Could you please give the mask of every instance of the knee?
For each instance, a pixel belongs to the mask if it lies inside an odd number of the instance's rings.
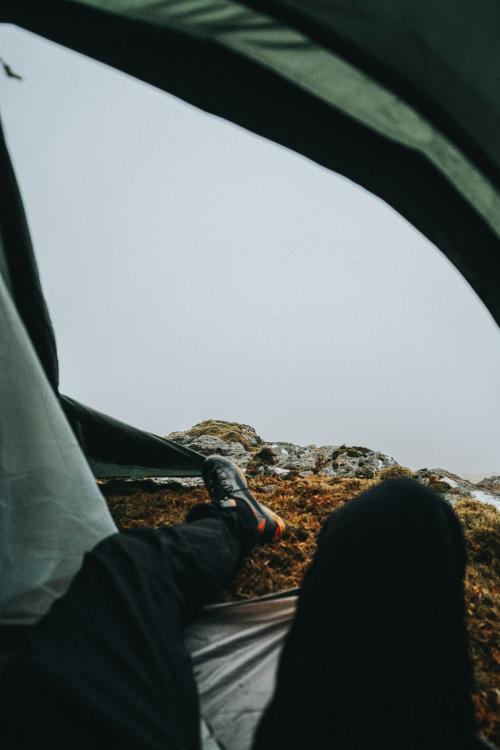
[[[385,480],[366,493],[363,505],[371,508],[381,523],[385,522],[392,527],[396,526],[402,530],[421,530],[447,524],[449,513],[453,514],[446,501],[438,494],[413,479],[403,478]]]
[[[443,503],[443,499],[435,492],[424,486],[414,479],[406,478],[396,478],[383,481],[378,485],[365,493],[368,498],[382,507],[386,506],[392,510],[396,508],[404,510],[411,513],[414,512],[419,513],[426,509],[440,509]]]
[[[402,478],[395,478],[386,480],[364,492],[345,505],[342,509],[333,513],[327,523],[327,527],[333,529],[350,525],[359,522],[383,529],[397,529],[401,530],[420,528],[430,523],[442,522],[444,516],[453,515],[451,508],[446,508],[447,504],[437,493],[423,486],[414,479]]]
[[[398,570],[410,579],[412,575],[417,575],[422,564],[437,570],[445,568],[449,563],[459,576],[463,576],[465,561],[465,550],[460,524],[450,505],[434,492],[410,479],[392,479],[383,482],[350,501],[332,515],[322,530],[318,540],[318,557],[329,560],[333,567],[340,565],[343,558],[369,561],[375,569],[390,563],[391,569]]]

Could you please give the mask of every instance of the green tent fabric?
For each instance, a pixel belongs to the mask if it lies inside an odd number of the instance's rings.
[[[43,295],[27,222],[22,202],[2,129],[0,124],[0,172],[2,176],[0,183],[0,256],[2,260],[0,270],[20,316],[30,336],[33,345],[47,377],[53,389],[57,391],[59,379],[58,364],[55,338],[47,307]]]
[[[500,6],[496,0],[423,0],[419,3],[398,0],[215,0],[69,0],[3,0],[0,21],[11,22],[113,66],[300,153],[326,167],[349,177],[392,205],[444,253],[469,282],[499,324],[500,320],[500,93],[499,65]],[[10,198],[4,190],[0,198],[21,230],[17,238],[2,225],[4,253],[13,269],[11,246],[24,245],[18,257],[25,259],[14,278],[13,296],[51,382],[57,388],[57,361],[53,337],[23,221],[21,205],[12,188]],[[91,460],[116,472],[123,465],[149,473],[158,470],[145,457],[159,450],[158,438],[121,426],[69,400],[64,407]],[[165,471],[199,474],[201,457],[165,443],[162,462]],[[29,278],[30,289],[36,292],[38,316],[23,306],[23,287]],[[120,455],[112,456],[111,439],[121,444]],[[133,461],[134,448],[144,457]]]
[[[500,323],[500,303],[496,292],[500,279],[500,148],[500,99],[498,78],[500,10],[495,0],[424,0],[418,4],[396,0],[310,0],[307,4],[292,0],[245,1],[219,0],[54,0],[17,2],[7,0],[1,17],[143,79],[201,107],[293,149],[349,177],[386,200],[440,248],[459,269]]]
[[[174,442],[140,430],[85,406],[66,396],[60,395],[60,401],[67,418],[75,433],[96,477],[123,476],[131,477],[158,476],[199,476],[205,457],[190,449]]]

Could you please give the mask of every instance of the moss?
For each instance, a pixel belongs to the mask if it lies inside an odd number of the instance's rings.
[[[465,584],[466,608],[470,641],[470,650],[474,666],[475,686],[473,697],[477,721],[484,735],[499,745],[500,742],[500,692],[498,688],[498,674],[500,670],[500,650],[498,642],[498,627],[500,620],[500,589],[498,585],[500,578],[500,514],[493,506],[466,498],[458,501],[454,507],[463,527],[467,553],[467,566]]]
[[[413,471],[407,467],[396,465],[383,468],[377,473],[376,477],[377,481],[383,481],[387,479],[403,477],[404,478],[413,477]]]
[[[263,443],[262,439],[258,436],[253,428],[249,426],[235,422],[231,422],[211,419],[212,420],[206,420],[195,425],[188,431],[188,435],[197,436],[208,435],[217,437],[226,442],[235,442],[239,443],[248,451]]]

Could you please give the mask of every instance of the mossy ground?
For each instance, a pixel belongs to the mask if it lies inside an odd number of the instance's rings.
[[[247,561],[233,587],[222,594],[221,600],[243,599],[300,586],[303,575],[314,553],[317,534],[329,514],[375,483],[375,480],[316,477],[301,478],[255,477],[250,485],[257,497],[286,518],[287,532],[275,546],[258,548]],[[500,605],[500,513],[490,506],[471,500],[464,499],[457,502],[455,509],[464,529],[468,555],[468,562],[465,586],[470,647],[475,673],[475,689],[473,695],[478,726],[485,737],[500,745],[500,694],[498,678],[500,663],[498,636]],[[183,522],[188,509],[198,503],[208,501],[205,489],[168,488],[149,491],[106,487],[104,482],[101,488],[107,497],[111,512],[120,528],[153,527]]]

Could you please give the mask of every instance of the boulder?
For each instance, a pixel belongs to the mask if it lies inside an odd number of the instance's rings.
[[[341,445],[333,450],[331,457],[331,465],[336,476],[352,476],[362,478],[373,478],[382,470],[391,467],[398,466],[397,462],[394,458],[381,453],[364,447]]]
[[[488,490],[500,493],[500,476],[491,476],[485,478],[478,482],[476,486],[481,489]]]
[[[170,440],[186,445],[190,444],[190,441],[203,436],[207,436],[219,438],[224,443],[240,443],[246,451],[250,451],[255,448],[263,444],[263,440],[257,434],[254,428],[248,425],[220,420],[205,420],[195,425],[185,432],[173,432],[165,437]]]
[[[443,495],[447,500],[453,504],[458,498],[469,498],[493,505],[500,510],[500,488],[496,490],[494,487],[494,482],[489,483],[486,487],[480,483],[476,484],[457,475],[440,468],[432,469],[423,468],[414,473],[415,478],[428,487]]]

